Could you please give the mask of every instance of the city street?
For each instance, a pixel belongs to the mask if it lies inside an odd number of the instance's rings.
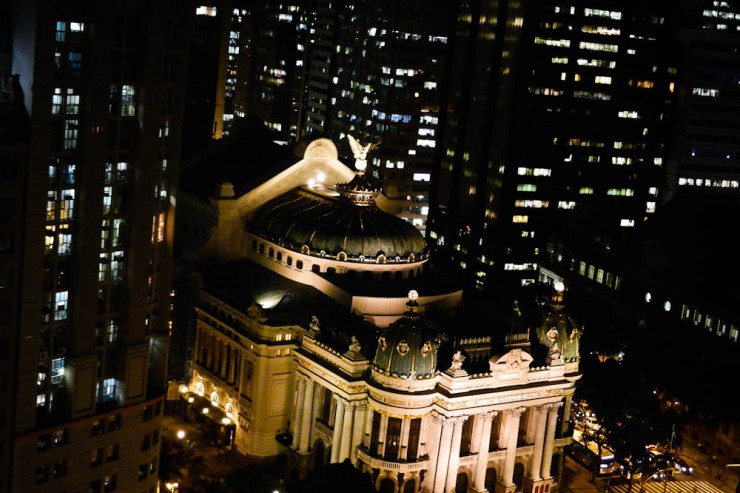
[[[707,456],[695,448],[683,448],[681,456],[695,468],[695,474],[688,474],[676,473],[674,478],[666,482],[650,480],[644,484],[644,493],[734,493],[737,486],[738,478],[737,472],[725,471],[721,478],[717,478],[716,470],[712,470],[711,466],[704,465]],[[592,473],[585,467],[570,457],[566,456],[565,468],[573,472],[568,475],[570,479],[564,482],[563,493],[605,493],[607,488],[607,480],[599,478],[592,482]],[[627,493],[629,486],[629,482],[621,476],[608,481],[608,492],[613,493]],[[640,489],[639,483],[634,482],[631,493],[639,493]]]

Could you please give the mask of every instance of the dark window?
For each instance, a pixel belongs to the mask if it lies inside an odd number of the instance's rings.
[[[90,483],[89,484],[89,493],[100,493],[102,485],[102,481],[98,480],[97,480]]]
[[[396,460],[398,456],[400,441],[401,426],[402,420],[398,418],[389,417],[385,442],[385,452],[384,457],[388,460]]]
[[[288,256],[287,259],[287,264],[288,266],[292,266],[293,262],[293,261],[292,257]]]
[[[296,265],[297,269],[302,270],[303,268],[303,264],[302,260],[298,260],[296,263]]]
[[[45,433],[47,434],[40,435],[37,440],[37,451],[46,450],[50,448],[52,443],[52,437],[50,433]]]
[[[117,475],[113,475],[105,476],[103,483],[105,493],[106,492],[113,491],[117,489]]]
[[[90,460],[90,466],[97,466],[103,463],[103,450],[102,448],[100,449],[96,449],[91,451]]]
[[[50,466],[48,465],[38,466],[36,472],[36,484],[47,482],[49,480],[50,470]]]
[[[106,447],[106,461],[111,461],[115,460],[119,458],[119,445],[117,444],[111,444]]]
[[[105,428],[104,424],[101,419],[97,419],[93,421],[92,428],[92,434],[95,435],[99,435],[105,432]]]
[[[108,420],[108,430],[110,431],[117,430],[121,428],[121,414],[116,414],[114,415],[109,417]]]
[[[12,251],[13,245],[13,236],[9,233],[0,233],[0,252],[7,252]]]
[[[376,412],[373,412],[372,425],[371,437],[370,442],[370,450],[372,455],[374,456],[377,454],[377,450],[379,442],[379,434],[381,418],[380,414]]]
[[[68,475],[67,474],[67,459],[57,460],[53,465],[52,476],[54,479]]]
[[[140,451],[144,451],[149,449],[151,445],[151,438],[149,434],[145,434],[142,440]]]
[[[420,418],[410,420],[409,434],[407,454],[407,459],[411,461],[416,460],[418,453],[418,448],[420,436],[421,420]]]
[[[57,430],[52,433],[52,439],[55,446],[61,446],[68,443],[69,437],[69,433],[67,429],[63,429],[61,430]]]

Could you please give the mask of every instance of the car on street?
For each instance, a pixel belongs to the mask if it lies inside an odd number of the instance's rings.
[[[673,459],[674,466],[676,471],[686,474],[693,474],[694,468],[688,464],[685,460],[679,457],[674,456]]]

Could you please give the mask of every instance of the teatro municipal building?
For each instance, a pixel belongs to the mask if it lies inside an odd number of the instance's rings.
[[[579,376],[579,328],[564,309],[564,286],[556,284],[532,327],[519,323],[512,312],[507,322],[465,323],[462,289],[424,269],[430,258],[425,239],[414,226],[382,209],[386,200],[365,174],[367,150],[351,138],[355,170],[340,162],[335,142],[321,138],[309,143],[301,160],[245,188],[223,180],[197,207],[178,204],[178,214],[199,214],[198,220],[211,224],[207,240],[187,257],[199,270],[200,286],[193,300],[195,334],[191,375],[179,391],[190,412],[208,419],[225,445],[244,455],[268,461],[283,456],[287,465],[286,477],[304,478],[320,466],[347,461],[370,479],[378,492],[408,493],[495,492],[549,493],[560,489],[565,446],[571,442],[570,404]]]

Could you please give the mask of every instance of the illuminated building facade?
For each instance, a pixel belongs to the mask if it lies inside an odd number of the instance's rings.
[[[375,207],[378,192],[365,173],[365,155],[357,148],[355,173],[340,162],[335,144],[324,138],[309,143],[301,160],[247,186],[223,181],[215,195],[189,211],[213,218],[179,217],[183,221],[213,225],[206,241],[189,255],[189,261],[201,274],[201,288],[193,300],[197,331],[192,376],[181,395],[197,418],[211,423],[218,439],[240,453],[263,460],[287,453],[288,477],[303,478],[319,465],[348,461],[371,478],[378,491],[407,492],[479,491],[544,493],[558,490],[563,467],[563,447],[571,442],[570,403],[579,376],[580,329],[564,311],[562,287],[556,292],[533,329],[511,317],[492,326],[461,318],[462,290],[427,271],[428,249],[420,232],[408,223]]]
[[[676,92],[677,71],[672,48],[672,19],[647,4],[625,5],[607,1],[581,1],[552,4],[514,2],[465,2],[460,15],[451,68],[450,99],[444,121],[433,200],[430,240],[481,286],[492,285],[490,276],[512,279],[517,285],[534,282],[547,237],[557,227],[590,215],[607,243],[612,232],[631,228],[654,212],[660,201],[666,173],[666,145],[670,128],[668,122]]]
[[[686,12],[678,38],[684,46],[684,57],[677,120],[684,123],[677,128],[666,188],[666,200],[682,190],[736,195],[740,187],[740,150],[737,145],[738,137],[737,111],[738,107],[738,82],[740,78],[737,69],[740,57],[735,48],[740,40],[740,7],[734,2],[719,0],[696,2],[695,9]]]
[[[239,117],[252,116],[262,119],[268,129],[274,133],[274,141],[284,146],[295,139],[300,92],[304,52],[302,43],[305,27],[301,20],[301,9],[296,5],[269,2],[260,7],[247,10],[235,11],[235,21],[230,36],[237,48],[230,56],[237,63],[229,75],[227,92],[233,93],[233,116]]]
[[[17,262],[7,288],[16,294],[1,321],[3,334],[12,334],[10,352],[16,360],[14,370],[3,378],[12,394],[0,427],[13,438],[2,440],[0,491],[129,491],[153,493],[158,488],[159,444],[168,351],[168,316],[176,181],[179,158],[187,38],[182,35],[186,2],[88,1],[12,2],[12,46],[10,70],[21,92],[15,94],[28,119],[27,152],[9,156],[3,148],[3,169],[15,169],[22,186],[16,186],[9,231],[3,224],[1,262],[14,258]]]

